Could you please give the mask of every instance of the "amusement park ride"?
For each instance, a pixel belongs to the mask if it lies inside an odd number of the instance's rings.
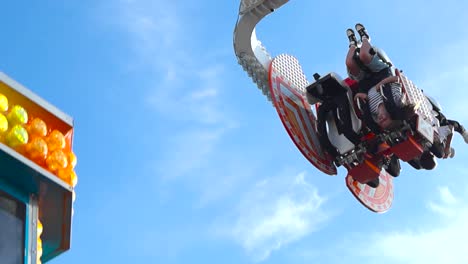
[[[4,74],[0,73],[0,252],[0,263],[13,263],[36,264],[49,261],[70,248],[73,202],[75,197],[74,188],[77,182],[77,177],[74,171],[77,159],[72,151],[73,119],[68,116],[23,86]]]
[[[272,58],[255,34],[255,27],[264,17],[286,4],[289,0],[241,0],[238,19],[234,32],[234,49],[239,63],[266,97],[272,102],[286,130],[297,147],[312,165],[324,173],[330,175],[337,175],[337,165],[347,168],[346,185],[359,202],[373,212],[385,212],[391,207],[394,195],[393,186],[393,179],[388,168],[389,161],[393,160],[411,163],[433,147],[434,139],[438,133],[440,125],[433,111],[437,106],[400,71],[392,67],[393,72],[399,77],[402,88],[409,102],[418,106],[411,120],[405,120],[398,129],[390,131],[376,131],[370,128],[363,117],[363,109],[353,101],[356,90],[356,82],[348,78],[343,80],[335,72],[321,76],[315,73],[313,82],[308,81],[296,57],[283,54]]]

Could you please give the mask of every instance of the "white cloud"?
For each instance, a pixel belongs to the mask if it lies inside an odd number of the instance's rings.
[[[225,131],[224,129],[213,130],[203,129],[193,129],[176,133],[169,139],[163,159],[158,162],[156,170],[161,178],[168,179],[172,179],[189,174],[193,174],[192,172],[197,169],[206,168],[210,162],[210,158]]]
[[[207,88],[202,90],[193,92],[190,94],[190,98],[193,100],[200,100],[206,98],[211,98],[216,96],[218,92],[217,89],[213,88]]]
[[[120,0],[117,9],[118,15],[115,24],[128,35],[130,45],[139,57],[132,63],[139,62],[143,64],[137,68],[149,73],[145,83],[149,83],[150,88],[144,102],[164,117],[169,118],[173,121],[192,122],[199,125],[211,125],[215,124],[225,128],[233,126],[234,121],[228,117],[222,104],[222,98],[221,88],[226,87],[224,81],[226,73],[217,56],[211,57],[210,52],[212,48],[203,43],[202,47],[198,47],[200,40],[196,40],[192,33],[193,29],[188,17],[185,13],[183,4],[178,1],[144,0]],[[203,53],[197,53],[200,48]]]
[[[142,63],[137,67],[148,74],[143,82],[149,85],[144,103],[158,114],[157,126],[164,126],[168,129],[172,129],[171,134],[166,135],[158,147],[158,156],[163,153],[156,163],[158,176],[165,175],[164,179],[171,179],[190,174],[197,169],[205,169],[207,175],[212,165],[210,161],[217,150],[218,144],[227,131],[237,126],[237,122],[230,116],[228,107],[223,107],[224,100],[222,90],[226,85],[223,80],[226,73],[222,64],[215,58],[208,59],[210,51],[205,52],[209,47],[198,47],[196,41],[191,41],[192,23],[188,23],[187,19],[194,19],[184,15],[184,8],[179,1],[128,0],[119,2],[118,11],[120,15],[116,24],[129,36],[129,43],[138,56],[133,63]],[[202,48],[204,53],[197,53],[198,48]]]
[[[204,124],[210,124],[231,123],[224,110],[227,110],[222,107],[222,95],[220,92],[220,88],[225,86],[221,78],[225,74],[223,68],[218,65],[211,65],[185,74],[180,80],[158,82],[147,98],[147,103],[161,114],[174,120],[185,121],[195,121]]]
[[[223,85],[218,76],[223,70],[219,67],[211,67],[194,73],[198,79],[183,86],[167,86],[163,89],[155,89],[147,100],[158,113],[163,116],[178,127],[182,127],[182,130],[175,129],[166,139],[162,150],[165,154],[163,159],[158,161],[159,172],[169,175],[166,179],[192,174],[194,169],[204,169],[203,175],[217,175],[211,172],[221,165],[214,161],[216,152],[221,151],[218,144],[223,141],[225,134],[238,126],[237,121],[230,117],[228,109],[223,106],[223,101],[219,90]],[[241,155],[239,152],[232,155]]]
[[[321,208],[326,199],[319,195],[316,188],[306,181],[304,177],[305,173],[301,173],[294,178],[286,177],[270,178],[259,182],[246,194],[239,205],[235,222],[230,233],[231,237],[245,249],[248,254],[252,256],[255,261],[262,261],[269,257],[272,251],[280,249],[283,246],[298,240],[317,230],[331,216]]]
[[[419,222],[415,224],[419,227],[403,231],[395,231],[370,234],[370,238],[357,240],[366,242],[353,244],[348,251],[350,258],[356,257],[363,258],[359,263],[375,263],[376,259],[381,263],[410,263],[414,264],[439,263],[447,263],[456,264],[468,263],[468,255],[465,253],[468,246],[467,238],[468,234],[468,202],[455,197],[447,187],[441,187],[439,190],[438,200],[429,202],[428,207],[433,214],[429,216],[427,221]],[[411,215],[408,215],[408,222],[412,221]]]
[[[138,1],[119,1],[117,10],[118,14],[116,23],[131,36],[130,40],[134,48],[143,56],[154,55],[159,55],[156,57],[147,57],[157,62],[158,56],[163,56],[168,59],[172,54],[167,52],[170,47],[177,44],[183,34],[181,31],[184,23],[177,9],[176,2],[161,1],[155,0],[140,0]]]

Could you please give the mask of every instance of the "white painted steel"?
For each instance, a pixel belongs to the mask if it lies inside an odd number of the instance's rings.
[[[68,125],[72,127],[73,125],[73,118],[60,110],[27,88],[14,80],[3,72],[0,72],[0,82],[2,82],[8,86],[12,88],[18,93],[32,101],[36,104],[64,122]]]
[[[275,62],[274,67],[279,73],[282,76],[292,84],[291,86],[295,88],[295,90],[299,93],[305,98],[306,96],[306,88],[309,84],[305,75],[298,61],[295,57],[288,55],[282,54],[274,58]]]
[[[272,58],[260,41],[257,38],[255,32],[255,27],[263,18],[289,1],[290,0],[241,0],[238,20],[235,27],[234,34],[234,49],[239,63],[252,79],[253,81],[266,97],[271,101],[271,96],[269,88],[268,75],[268,71]]]

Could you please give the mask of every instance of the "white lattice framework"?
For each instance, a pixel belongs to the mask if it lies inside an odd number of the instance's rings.
[[[436,118],[432,113],[432,106],[424,94],[421,89],[420,89],[410,80],[404,75],[400,73],[400,78],[405,89],[409,102],[416,105],[418,114],[424,118],[428,122],[433,125],[438,125],[438,122]]]
[[[271,101],[271,97],[269,89],[268,76],[268,71],[272,58],[260,41],[257,38],[255,32],[255,27],[260,20],[289,1],[290,0],[241,0],[239,11],[239,16],[234,33],[234,49],[239,63],[252,79],[253,81],[266,97]]]
[[[293,84],[293,86],[297,88],[299,93],[300,91],[304,97],[306,92],[306,88],[309,83],[306,78],[300,65],[296,58],[283,54],[281,54],[275,58],[275,63],[279,66],[275,68],[279,70],[279,73]]]

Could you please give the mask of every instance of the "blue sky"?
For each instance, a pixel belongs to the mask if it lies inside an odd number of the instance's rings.
[[[54,264],[95,263],[377,263],[467,263],[468,195],[467,146],[457,134],[454,143],[457,153],[454,159],[440,161],[435,171],[415,171],[405,164],[401,176],[395,180],[395,199],[392,209],[384,214],[374,214],[362,207],[348,191],[344,183],[345,172],[341,167],[337,176],[326,176],[309,164],[290,140],[274,109],[237,64],[231,43],[239,3],[235,1],[127,0],[84,0],[80,1],[11,1],[4,3],[1,19],[3,36],[0,46],[0,69],[74,118],[75,122],[74,149],[78,157],[77,173],[79,177],[71,250],[49,262]],[[465,97],[468,80],[468,19],[465,14],[468,4],[462,0],[432,1],[392,1],[391,5],[366,0],[358,2],[293,0],[257,25],[257,35],[271,54],[289,53],[298,57],[307,75],[334,71],[345,76],[344,59],[348,45],[344,30],[358,22],[366,25],[374,43],[387,51],[392,60],[419,86],[439,100],[448,116],[468,125]]]

